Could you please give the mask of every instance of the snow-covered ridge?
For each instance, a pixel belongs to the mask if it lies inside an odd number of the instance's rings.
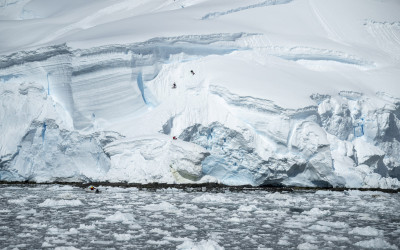
[[[5,35],[0,38],[0,107],[0,180],[60,180],[83,180],[178,183],[215,181],[228,184],[372,187],[399,188],[400,168],[400,129],[399,48],[399,4],[356,0],[351,4],[330,0],[321,3],[313,0],[279,1],[252,0],[246,3],[236,0],[209,0],[144,1],[139,4],[131,1],[88,1],[76,8],[74,2],[61,1],[61,6],[50,5],[44,9],[41,0],[1,2],[0,29]],[[341,10],[340,19],[333,15],[334,10]]]

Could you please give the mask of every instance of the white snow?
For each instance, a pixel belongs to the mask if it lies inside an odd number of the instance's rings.
[[[299,186],[335,186],[394,189],[400,187],[400,86],[400,5],[398,1],[347,0],[199,0],[87,1],[1,0],[0,5],[0,154],[0,180],[45,182],[54,181],[102,181],[140,183],[204,183],[211,182],[235,185],[281,184]]]

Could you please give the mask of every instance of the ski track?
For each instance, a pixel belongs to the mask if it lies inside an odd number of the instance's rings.
[[[211,19],[220,17],[221,16],[227,15],[238,12],[250,9],[264,7],[274,5],[286,4],[292,2],[292,0],[266,0],[268,1],[263,1],[255,4],[244,6],[232,9],[226,11],[216,12],[209,13],[205,15],[200,19],[204,20]]]
[[[343,40],[338,34],[338,33],[333,30],[328,24],[328,23],[320,12],[313,0],[309,0],[309,3],[311,8],[314,13],[314,14],[325,31],[330,39],[336,42],[341,43],[343,44]]]
[[[391,56],[394,56],[396,60],[400,60],[400,22],[395,22],[391,23],[387,22],[379,22],[370,20],[366,22],[365,21],[364,26],[367,31],[375,41],[379,48],[386,52]]]

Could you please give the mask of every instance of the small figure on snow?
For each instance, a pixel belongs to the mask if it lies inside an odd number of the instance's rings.
[[[173,90],[174,89],[177,87],[175,81],[172,86]]]
[[[195,75],[195,74],[193,70],[189,71],[193,74],[191,75]]]
[[[173,136],[173,140],[177,140],[177,137],[175,136]]]

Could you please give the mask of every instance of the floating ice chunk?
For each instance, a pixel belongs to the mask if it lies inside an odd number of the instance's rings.
[[[319,190],[314,193],[317,195],[321,195],[326,196],[330,195],[331,196],[340,197],[346,195],[342,192],[338,192],[326,190]]]
[[[32,224],[28,224],[22,223],[24,224],[19,224],[23,227],[36,228],[46,228],[49,226],[46,224],[40,224],[36,223]]]
[[[115,243],[112,241],[96,240],[93,240],[92,239],[91,244],[102,245],[111,245]]]
[[[75,187],[70,185],[52,185],[46,189],[49,189],[47,190],[54,191],[58,191],[62,190],[66,191],[70,191],[75,189]]]
[[[247,205],[241,205],[238,209],[238,211],[242,211],[247,212],[256,211],[257,209],[258,208],[254,205],[245,206]]]
[[[94,224],[90,225],[80,224],[79,229],[86,230],[94,230],[95,229],[95,225]]]
[[[394,245],[392,245],[381,238],[376,238],[374,239],[362,241],[355,243],[356,246],[364,248],[379,249],[397,249],[399,248]]]
[[[75,206],[80,206],[84,204],[79,200],[60,200],[46,199],[44,202],[39,204],[38,206],[41,207],[52,207],[52,208],[56,207]]]
[[[179,242],[190,241],[190,239],[186,237],[181,237],[183,238],[179,237],[175,237],[167,236],[163,238],[165,240]]]
[[[75,235],[73,234],[77,234],[80,232],[75,228],[70,228],[68,232],[65,234]]]
[[[307,226],[307,223],[304,223],[300,221],[288,221],[283,224],[284,227],[289,228],[302,229]]]
[[[131,214],[126,213],[122,213],[119,211],[118,211],[114,214],[109,216],[105,219],[106,221],[117,222],[121,222],[125,224],[129,224],[130,222],[134,221],[134,216]]]
[[[154,240],[149,240],[145,243],[152,245],[166,245],[170,244],[170,242],[165,240],[156,241]]]
[[[198,228],[192,225],[186,224],[184,226],[185,229],[190,231],[194,231],[198,230]]]
[[[325,216],[330,214],[330,211],[326,210],[321,210],[318,208],[312,208],[311,210],[302,212],[302,214],[303,214],[316,217],[320,217]]]
[[[318,246],[311,244],[307,242],[305,243],[299,244],[297,247],[297,249],[304,250],[318,249]]]
[[[70,246],[65,246],[61,247],[56,247],[55,250],[78,250],[80,249]]]
[[[50,227],[48,230],[47,234],[56,235],[58,235],[63,231],[61,230],[56,227]]]
[[[30,209],[28,210],[24,210],[19,213],[21,214],[35,214],[38,212],[34,209]]]
[[[177,249],[180,250],[223,250],[224,248],[218,245],[218,243],[212,240],[203,240],[199,242],[195,242],[188,240],[190,241],[185,241],[180,245],[177,246]]]
[[[382,234],[381,231],[378,230],[372,227],[368,226],[363,228],[357,227],[349,231],[349,234],[353,234],[365,236],[378,236]]]
[[[25,198],[21,198],[23,199],[14,199],[8,200],[8,203],[13,204],[22,205],[28,202],[29,201]]]
[[[170,236],[170,232],[162,230],[158,228],[153,228],[155,229],[150,230],[150,233],[153,233],[163,235]]]
[[[72,193],[66,192],[64,192],[60,194],[59,193],[58,198],[65,199],[75,199],[76,197],[76,195]]]
[[[349,239],[347,237],[341,236],[328,235],[324,235],[323,237],[325,241],[349,241]]]
[[[192,202],[197,203],[231,203],[232,201],[225,196],[220,194],[204,194],[202,195],[197,197],[192,200]]]
[[[42,244],[42,248],[45,248],[54,247],[54,246],[47,242],[43,242]]]
[[[179,207],[187,209],[191,209],[195,210],[199,209],[198,206],[197,206],[193,204],[183,204],[179,206]]]
[[[327,232],[331,230],[331,228],[326,226],[317,225],[313,225],[308,228],[315,231],[323,232]]]
[[[171,204],[167,202],[164,201],[158,204],[152,204],[146,205],[140,208],[143,210],[152,211],[156,211],[173,212],[178,212],[179,210],[178,208]]]
[[[265,195],[265,198],[269,200],[288,200],[293,199],[293,196],[291,196],[287,194],[276,192],[272,193],[269,193]]]
[[[347,228],[348,226],[349,225],[344,222],[338,222],[322,221],[321,221],[316,222],[320,225],[329,227],[338,228],[338,229],[343,228]]]
[[[238,217],[232,217],[228,219],[228,221],[234,223],[239,223],[243,221]]]
[[[102,214],[101,215],[100,210],[94,209],[96,210],[90,210],[88,214],[85,218],[103,218],[106,216]]]
[[[286,236],[280,239],[279,240],[277,244],[277,245],[288,246],[292,244],[288,241]]]
[[[112,208],[111,209],[123,210],[127,208],[128,207],[120,204],[113,204],[115,205],[111,205],[107,206],[108,209]]]
[[[120,234],[114,233],[114,238],[118,241],[128,241],[133,237],[129,234]]]
[[[317,237],[312,235],[304,234],[305,235],[302,235],[299,237],[307,242],[312,243],[317,243]]]

